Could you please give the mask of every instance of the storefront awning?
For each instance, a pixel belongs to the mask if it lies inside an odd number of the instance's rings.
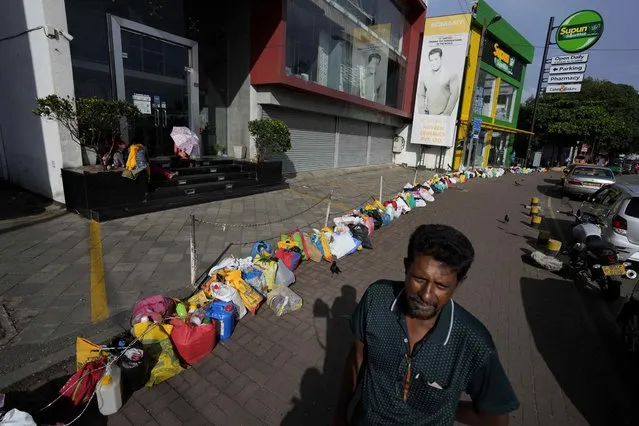
[[[532,132],[515,128],[511,128],[509,127],[496,124],[483,122],[482,125],[482,129],[491,130],[508,133],[517,134],[517,133],[531,135],[535,135]],[[461,124],[468,125],[468,122],[465,120],[461,120]]]

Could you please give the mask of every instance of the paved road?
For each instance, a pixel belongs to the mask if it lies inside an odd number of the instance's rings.
[[[340,260],[343,275],[331,279],[327,264],[306,263],[301,266],[293,289],[304,297],[305,307],[297,312],[279,319],[264,307],[254,316],[242,321],[231,340],[218,345],[212,355],[179,376],[153,388],[137,392],[118,414],[108,419],[108,425],[177,425],[181,424],[252,425],[324,425],[328,424],[345,355],[351,341],[346,321],[366,287],[379,278],[402,279],[402,259],[409,234],[419,223],[440,222],[456,226],[470,237],[477,250],[477,260],[457,297],[458,301],[482,320],[491,331],[503,362],[522,404],[520,409],[511,416],[512,425],[639,425],[635,401],[636,366],[620,352],[608,307],[595,296],[578,292],[571,282],[523,263],[521,257],[531,250],[537,233],[528,227],[523,204],[552,182],[550,174],[521,178],[509,175],[499,180],[473,181],[458,189],[449,190],[427,208],[415,211],[375,233],[372,239],[374,249]],[[548,214],[547,226],[558,235],[568,221]],[[543,197],[542,201],[552,212],[562,200]],[[507,224],[499,222],[507,212],[512,220]]]

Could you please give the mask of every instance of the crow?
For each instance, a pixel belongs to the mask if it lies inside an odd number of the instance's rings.
[[[521,183],[517,181],[515,181],[514,184],[516,186],[521,186]]]
[[[504,218],[504,222],[507,223],[509,223],[509,219],[510,221],[508,214],[506,214]]]
[[[336,261],[333,261],[330,267],[330,270],[333,276],[335,275],[339,275],[341,272],[341,270],[337,265]]]

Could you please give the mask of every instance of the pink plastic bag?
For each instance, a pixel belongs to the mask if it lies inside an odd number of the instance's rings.
[[[373,234],[374,230],[374,221],[372,217],[368,216],[368,217],[363,218],[364,225],[367,227],[368,231],[368,235],[369,237]]]
[[[173,299],[160,295],[156,295],[141,300],[136,303],[133,309],[133,313],[131,319],[131,325],[134,325],[140,322],[143,317],[149,317],[152,322],[161,323],[164,317],[173,313],[175,309],[175,303]]]

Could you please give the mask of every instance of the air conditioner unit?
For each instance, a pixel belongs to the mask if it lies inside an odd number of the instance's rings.
[[[400,153],[404,150],[405,144],[405,139],[401,136],[396,136],[393,141],[393,145],[392,152],[395,153]]]

